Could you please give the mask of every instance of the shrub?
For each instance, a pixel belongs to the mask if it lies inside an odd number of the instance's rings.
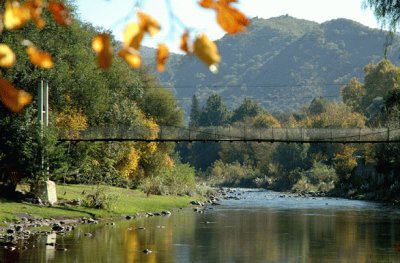
[[[255,169],[250,166],[246,165],[242,165],[238,162],[230,163],[227,164],[220,160],[217,160],[213,165],[210,171],[208,180],[211,185],[220,186],[228,186],[255,187],[259,184],[262,184],[262,180],[264,178],[258,169]]]
[[[142,180],[141,184],[139,185],[139,189],[143,190],[147,195],[154,194],[159,195],[163,194],[182,195],[194,195],[196,191],[195,172],[194,168],[187,164],[178,164],[172,169],[163,169],[157,174],[153,176],[148,177]]]
[[[293,190],[300,192],[328,192],[334,189],[336,184],[338,180],[338,177],[336,173],[334,168],[328,166],[320,162],[314,162],[312,168],[307,171],[300,172],[300,178],[297,182],[293,187]]]
[[[117,201],[118,201],[119,197],[113,194],[111,194],[107,192],[107,188],[103,186],[97,185],[91,192],[87,194],[83,200],[83,206],[85,206],[91,208],[103,209],[112,210],[112,209]]]

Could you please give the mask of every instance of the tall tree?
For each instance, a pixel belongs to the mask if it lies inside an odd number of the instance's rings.
[[[192,127],[198,127],[199,125],[200,113],[201,113],[198,99],[196,95],[194,94],[192,98],[192,102],[191,106],[190,117],[189,126]]]
[[[200,120],[199,122],[200,126],[222,126],[227,124],[229,119],[230,114],[227,107],[224,103],[221,96],[217,94],[214,94],[209,96],[206,102],[206,104],[203,108],[200,116]]]
[[[232,122],[241,121],[245,119],[246,118],[252,118],[266,111],[261,107],[259,103],[255,101],[248,98],[245,98],[239,106],[239,107],[234,110],[232,114],[231,121]]]

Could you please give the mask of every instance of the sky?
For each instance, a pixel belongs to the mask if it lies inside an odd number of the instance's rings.
[[[139,9],[151,15],[159,21],[162,27],[161,31],[156,37],[145,39],[144,45],[154,47],[160,42],[167,43],[174,52],[178,50],[179,38],[185,28],[189,28],[192,37],[199,33],[206,33],[211,39],[220,39],[224,34],[217,24],[215,18],[215,12],[211,10],[206,10],[202,8],[197,4],[198,0],[76,0],[80,19],[108,30],[111,30],[117,39],[121,40],[124,27],[129,22],[136,21],[135,10]],[[361,8],[363,0],[240,0],[234,6],[241,10],[250,18],[256,17],[265,18],[269,18],[288,14],[294,17],[314,21],[320,23],[338,18],[345,18],[353,20],[372,28],[380,28],[380,26],[370,9]]]

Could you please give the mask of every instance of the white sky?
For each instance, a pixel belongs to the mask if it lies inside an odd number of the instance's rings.
[[[213,39],[221,38],[224,34],[219,28],[215,20],[215,12],[211,10],[204,10],[197,5],[198,0],[76,0],[80,17],[83,20],[112,31],[117,39],[122,39],[122,34],[124,27],[127,23],[136,19],[135,12],[135,5],[139,4],[141,10],[150,14],[160,22],[162,26],[162,31],[153,39],[146,39],[145,45],[154,47],[160,42],[164,42],[168,44],[172,50],[177,50],[179,38],[183,30],[180,23],[170,18],[166,2],[170,2],[174,13],[186,27],[190,28],[193,34],[204,32]],[[378,28],[380,27],[371,10],[362,8],[362,4],[363,0],[239,0],[239,4],[234,4],[250,18],[254,17],[269,18],[287,14],[294,17],[310,20],[320,23],[337,18],[345,18],[354,20],[373,28]]]

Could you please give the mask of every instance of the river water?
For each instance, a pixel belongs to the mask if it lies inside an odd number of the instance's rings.
[[[400,262],[400,209],[376,203],[332,198],[308,198],[282,194],[269,191],[253,190],[237,190],[241,200],[230,200],[222,201],[222,205],[208,209],[203,213],[194,212],[192,208],[174,211],[170,217],[154,217],[118,222],[113,226],[103,224],[97,225],[83,225],[64,236],[39,237],[34,248],[13,251],[3,255],[0,259],[6,262],[30,262],[79,263],[84,262],[127,263],[146,262],[150,263],[163,262],[216,262],[233,263],[246,262],[250,263],[259,262],[302,262],[306,263],[317,262]],[[53,241],[55,237],[56,247],[67,248],[67,251],[60,251],[51,246],[46,246],[45,242]],[[152,250],[149,255],[142,252],[146,249]],[[88,237],[85,233],[93,234]]]

